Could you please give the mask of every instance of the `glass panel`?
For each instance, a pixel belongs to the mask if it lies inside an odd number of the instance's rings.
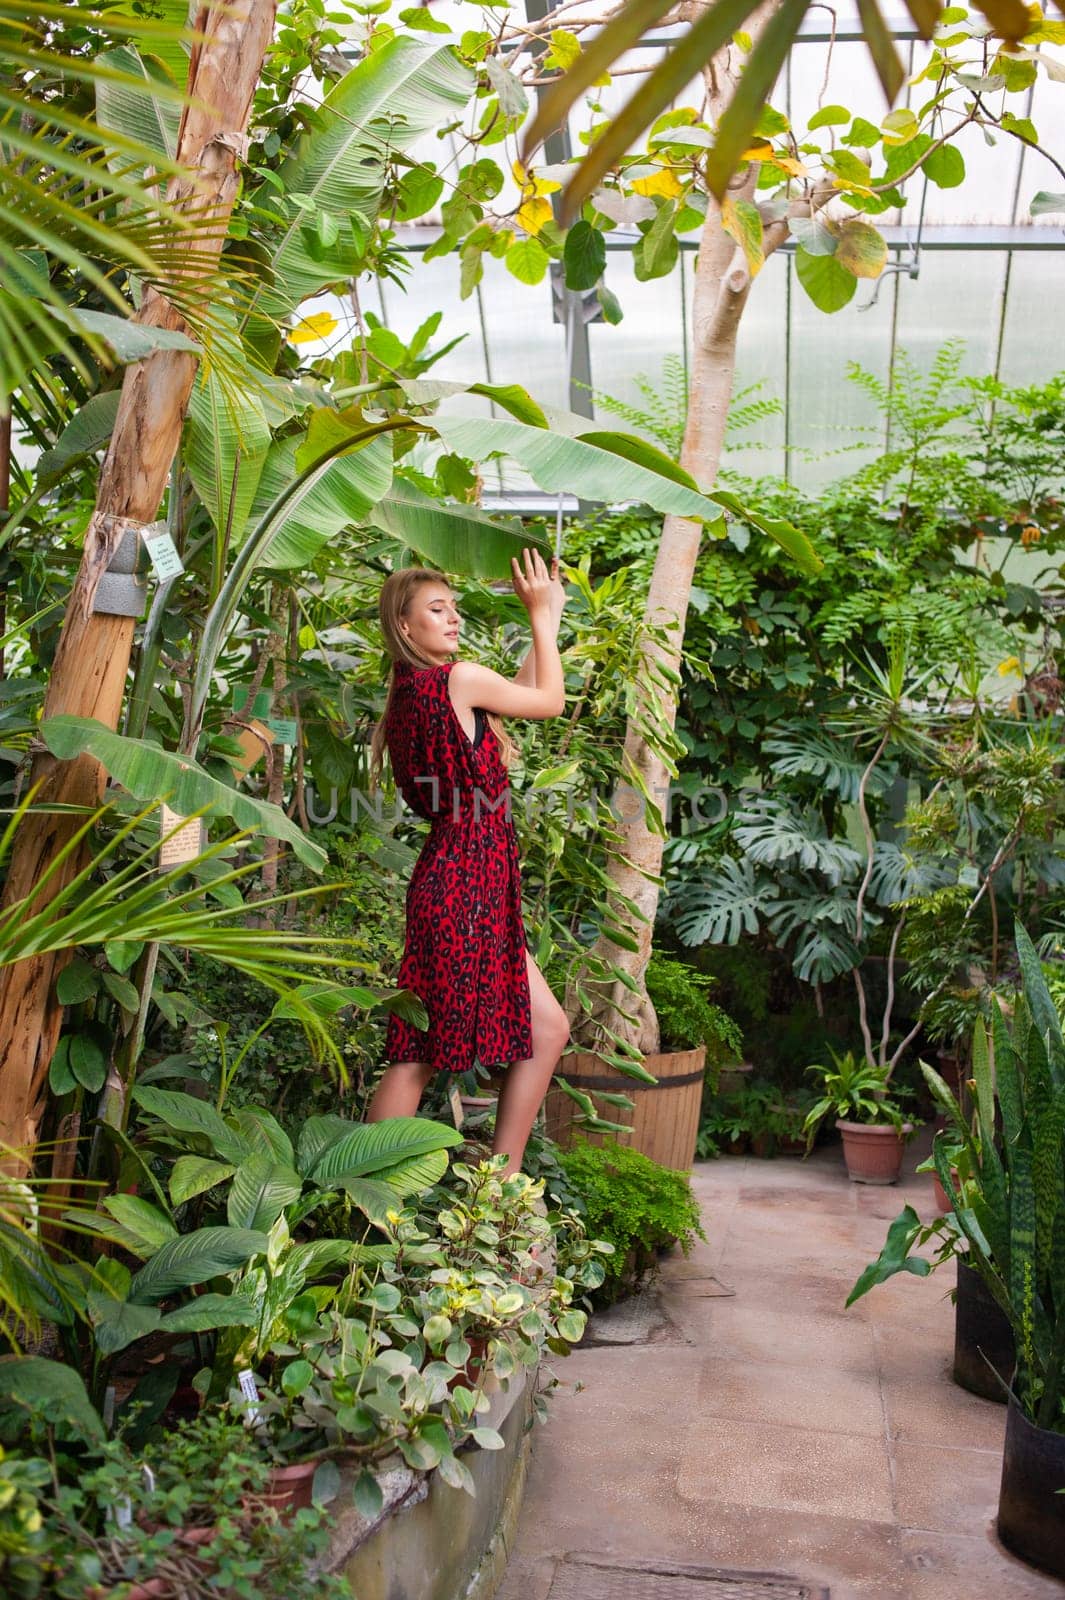
[[[1008,294],[1000,375],[1004,381],[1013,384],[1038,383],[1065,369],[1065,321],[1058,315],[1040,316],[1036,309],[1060,306],[1062,295],[1062,263],[1060,252],[1026,251],[1013,253]]]
[[[812,490],[852,472],[883,450],[884,427],[874,402],[846,374],[853,361],[884,381],[888,377],[895,278],[893,273],[876,283],[860,282],[852,302],[840,311],[829,315],[817,310],[793,275],[792,290],[792,349],[790,405],[791,477],[804,488]]]
[[[926,370],[947,338],[961,338],[965,344],[964,372],[981,376],[994,371],[1007,255],[999,251],[950,251],[924,252],[917,281],[900,275],[897,345],[905,350],[922,370]]]

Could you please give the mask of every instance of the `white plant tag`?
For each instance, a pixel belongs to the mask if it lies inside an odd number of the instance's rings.
[[[181,575],[185,570],[166,523],[158,522],[143,526],[141,531],[144,544],[156,576],[161,582]]]
[[[456,1130],[461,1130],[465,1119],[465,1114],[458,1085],[453,1083],[448,1093],[454,1123]]]
[[[203,848],[203,821],[198,818],[179,826],[183,821],[182,815],[170,809],[165,803],[160,806],[160,845],[159,866],[161,870],[169,870],[193,859],[200,854]]]
[[[114,1508],[114,1520],[118,1528],[123,1529],[130,1527],[133,1520],[131,1499],[126,1495],[116,1502]]]
[[[259,1415],[258,1402],[260,1398],[253,1373],[249,1370],[244,1370],[238,1374],[238,1384],[242,1394],[248,1402],[248,1406],[246,1415],[249,1423],[257,1422]]]

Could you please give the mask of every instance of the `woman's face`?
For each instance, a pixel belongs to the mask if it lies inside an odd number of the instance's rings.
[[[399,624],[402,634],[424,655],[437,663],[442,663],[457,651],[461,621],[452,593],[446,585],[435,583],[424,583],[417,587]]]

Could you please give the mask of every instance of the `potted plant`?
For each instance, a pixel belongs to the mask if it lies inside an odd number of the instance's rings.
[[[307,1511],[296,1524],[283,1524],[262,1498],[268,1468],[241,1425],[215,1411],[166,1433],[137,1453],[121,1437],[101,1443],[89,1468],[63,1482],[57,1474],[43,1511],[47,1540],[39,1577],[49,1593],[67,1600],[101,1600],[120,1592],[126,1600],[178,1600],[198,1594],[253,1592],[264,1600],[342,1600],[347,1591],[340,1581],[311,1574],[310,1563],[324,1552],[329,1535],[319,1511]]]
[[[854,1182],[883,1185],[896,1183],[900,1173],[905,1138],[914,1131],[914,1124],[905,1121],[896,1100],[887,1095],[890,1073],[887,1067],[869,1063],[848,1050],[841,1055],[830,1049],[832,1064],[814,1063],[806,1069],[820,1079],[819,1097],[807,1113],[803,1126],[809,1150],[822,1123],[831,1115],[843,1138],[844,1155],[848,1176]]]
[[[1065,1038],[1037,954],[1024,928],[1017,922],[1014,935],[1023,984],[1009,1023],[999,998],[992,998],[990,1042],[981,1022],[974,1030],[972,1060],[976,1130],[972,1129],[947,1085],[932,1068],[922,1064],[924,1076],[950,1124],[950,1135],[937,1134],[932,1153],[952,1210],[924,1227],[909,1208],[893,1221],[882,1256],[862,1274],[847,1303],[900,1269],[922,1276],[964,1247],[966,1261],[1008,1322],[1015,1343],[1016,1367],[1010,1389],[997,1527],[1001,1539],[1016,1555],[1065,1579],[1065,1436],[1065,1281],[1061,1268],[1065,1220]],[[941,1243],[934,1263],[911,1252],[937,1235]],[[951,1183],[951,1137],[960,1145],[958,1186]]]
[[[642,1057],[642,1072],[594,1052],[572,1051],[562,1057],[560,1074],[545,1103],[548,1134],[566,1147],[579,1133],[595,1142],[622,1142],[670,1170],[688,1170],[694,1161],[705,1081],[714,1086],[721,1063],[742,1054],[742,1038],[733,1019],[709,999],[707,991],[717,980],[681,961],[653,950],[643,978],[658,1020],[660,1050]],[[634,1112],[631,1125],[602,1121],[591,1098]]]

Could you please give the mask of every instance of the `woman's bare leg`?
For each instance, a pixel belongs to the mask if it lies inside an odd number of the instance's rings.
[[[513,1063],[507,1070],[497,1107],[493,1153],[508,1155],[506,1174],[520,1169],[529,1135],[570,1034],[568,1019],[531,956],[526,952],[531,1002],[533,1055],[526,1060]]]
[[[366,1122],[375,1122],[396,1117],[412,1116],[416,1114],[424,1091],[433,1076],[434,1069],[426,1063],[406,1062],[389,1065],[382,1077],[366,1114]]]

